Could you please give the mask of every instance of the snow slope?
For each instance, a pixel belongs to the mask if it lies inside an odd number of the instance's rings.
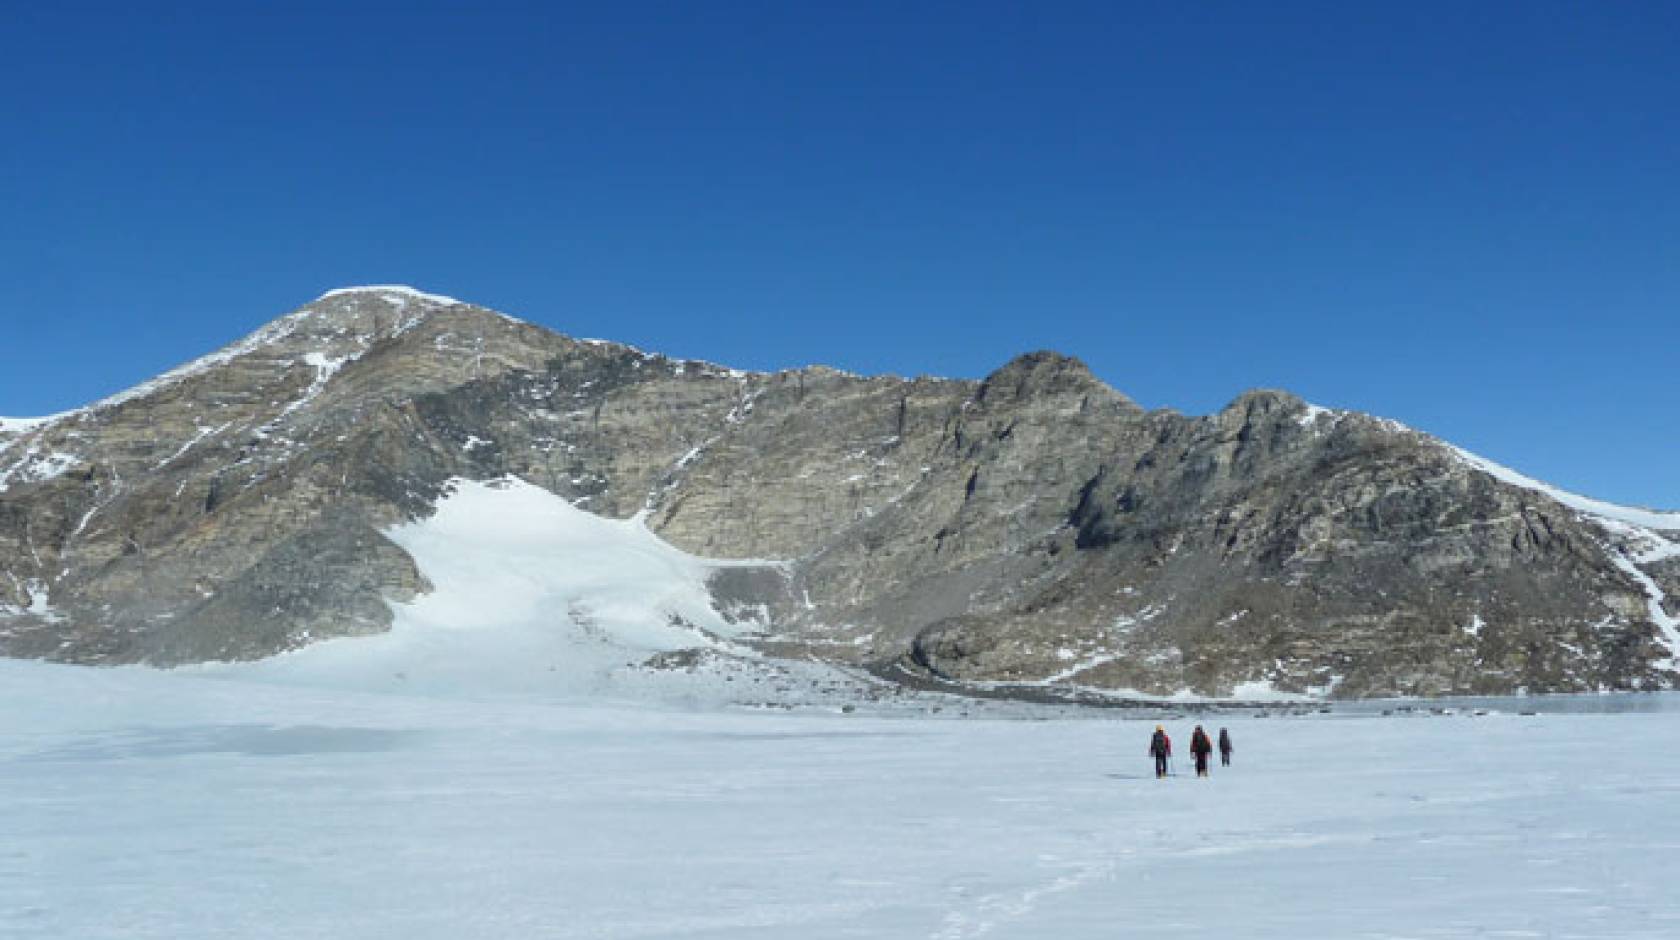
[[[714,607],[707,580],[720,569],[776,567],[774,561],[705,559],[685,553],[647,529],[641,516],[621,521],[594,515],[529,482],[509,477],[493,481],[451,480],[431,517],[395,527],[385,533],[412,557],[431,588],[409,603],[392,605],[393,623],[389,632],[325,640],[255,663],[215,663],[186,668],[215,676],[354,690],[378,689],[477,698],[535,694],[551,700],[673,702],[711,708],[750,702],[778,707],[815,706],[834,708],[866,702],[916,710],[937,702],[978,713],[1059,712],[1065,708],[976,702],[947,695],[915,693],[852,668],[767,657],[740,640],[759,635],[761,624],[726,620]],[[1140,692],[1091,688],[1089,693],[1173,706],[1219,701],[1187,692],[1166,698]],[[1314,699],[1251,683],[1226,702],[1300,702]],[[679,651],[701,654],[672,669],[647,667],[650,656]]]
[[[1152,723],[1120,720],[998,721],[665,711],[280,687],[244,678],[0,663],[0,936],[125,940],[199,938],[358,940],[885,938],[1028,940],[1579,937],[1668,939],[1680,935],[1680,893],[1673,891],[1673,862],[1680,847],[1680,701],[1671,695],[1590,700],[1650,709],[1626,714],[1231,719],[1237,763],[1208,779],[1151,777],[1143,748]],[[1169,722],[1174,738],[1188,739],[1189,721]]]
[[[1539,481],[1453,445],[1445,445],[1463,461],[1503,482],[1542,493],[1564,505],[1588,515],[1644,528],[1680,532],[1680,512],[1670,512],[1623,506],[1568,492]]]
[[[761,565],[750,561],[716,561],[690,556],[658,538],[637,519],[615,520],[593,515],[530,483],[509,479],[490,482],[455,480],[431,517],[391,529],[388,535],[413,557],[432,589],[410,603],[394,605],[391,631],[373,636],[331,639],[255,664],[208,666],[209,671],[353,688],[394,687],[473,694],[536,690],[552,696],[592,696],[626,690],[628,668],[660,652],[695,648],[752,660],[756,654],[734,642],[744,627],[727,622],[713,607],[706,579],[720,567]]]

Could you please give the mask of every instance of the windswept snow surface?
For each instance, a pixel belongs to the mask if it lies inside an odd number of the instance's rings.
[[[1400,717],[1230,718],[1236,763],[1208,778],[1152,779],[1143,748],[1152,723],[1122,720],[986,721],[829,714],[712,713],[299,688],[237,678],[0,661],[0,937],[468,940],[514,938],[930,938],[1245,938],[1672,938],[1680,935],[1674,861],[1680,854],[1680,702],[1672,695],[1591,701],[1648,708],[1634,713]],[[1168,730],[1187,741],[1192,722],[1179,719]]]
[[[394,605],[393,629],[380,635],[327,640],[260,663],[204,667],[207,671],[361,688],[382,686],[473,694],[527,691],[591,697],[610,692],[627,680],[626,670],[663,650],[706,649],[750,658],[751,652],[730,642],[742,632],[713,609],[706,579],[719,567],[759,563],[714,561],[689,555],[658,538],[638,520],[614,520],[591,514],[532,484],[510,478],[492,482],[454,480],[432,516],[391,530],[388,535],[412,556],[432,589],[410,603]]]

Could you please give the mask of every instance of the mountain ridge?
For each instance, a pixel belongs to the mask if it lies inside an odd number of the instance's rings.
[[[579,340],[455,299],[389,285],[334,290],[233,343],[114,396],[57,416],[0,423],[0,653],[80,661],[166,663],[268,655],[324,636],[381,632],[391,608],[425,592],[426,578],[384,532],[435,507],[447,480],[517,476],[607,518],[639,518],[671,544],[705,556],[780,559],[783,572],[719,584],[719,608],[759,612],[766,651],[918,673],[949,682],[1023,682],[1212,693],[1255,683],[1360,694],[1671,685],[1680,549],[1653,521],[1680,529],[1680,515],[1615,506],[1557,490],[1386,419],[1319,407],[1281,390],[1248,390],[1210,416],[1144,410],[1071,356],[1045,351],[1021,354],[980,380],[860,376],[818,366],[765,373],[667,357],[605,340]],[[1372,584],[1390,586],[1381,603],[1358,596]]]
[[[553,331],[494,309],[399,283],[342,286],[324,291],[310,304],[271,320],[243,338],[173,368],[153,378],[81,406],[44,416],[0,417],[0,434],[19,435],[90,410],[127,401],[200,367],[209,367],[217,357],[232,358],[268,339],[274,328],[314,305],[335,298],[370,294],[402,297],[443,306],[462,306],[485,311],[509,322]],[[1504,474],[1516,484],[1547,493],[1575,508],[1649,528],[1680,532],[1680,511],[1637,504],[1612,502],[1563,489],[1531,477],[1426,432],[1389,418],[1376,418],[1406,431],[1429,437],[1454,450],[1471,463],[1486,466],[1491,475]],[[740,375],[764,376],[807,370],[825,370],[860,379],[864,374],[819,363],[777,370],[746,370],[707,360],[673,357],[618,341],[601,338],[567,336],[575,342],[624,349],[644,356],[665,358]],[[1048,348],[1019,353],[984,377],[973,379],[923,374],[913,377],[955,382],[977,382],[983,384],[1021,362],[1047,358],[1065,359],[1098,383],[1114,390],[1078,357]],[[1255,396],[1280,396],[1300,403],[1307,410],[1300,420],[1307,425],[1322,416],[1365,413],[1318,405],[1285,388],[1257,387],[1241,392],[1214,413],[1223,412]],[[907,378],[895,373],[879,373],[877,378]],[[1179,409],[1166,406],[1153,410],[1183,414]]]

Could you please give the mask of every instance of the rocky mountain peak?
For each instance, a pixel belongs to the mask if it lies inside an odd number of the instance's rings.
[[[1140,410],[1130,399],[1098,379],[1081,359],[1050,350],[1040,350],[1019,355],[987,376],[981,383],[975,395],[977,401],[987,405],[1001,405],[1029,399],[1077,396],[1125,405],[1134,410]]]
[[[1257,417],[1284,414],[1294,415],[1306,411],[1309,406],[1301,397],[1284,390],[1262,388],[1246,390],[1221,410],[1221,414],[1238,414],[1250,417]]]
[[[318,351],[329,352],[343,346],[365,347],[376,341],[404,335],[441,311],[458,309],[480,311],[485,318],[501,316],[447,297],[424,293],[406,286],[344,288],[328,291],[314,301],[268,324],[255,334],[267,345],[281,344],[297,352],[312,346]]]
[[[1217,425],[1228,430],[1274,424],[1292,423],[1307,427],[1312,426],[1321,418],[1329,418],[1333,421],[1345,414],[1311,404],[1299,396],[1284,390],[1260,388],[1244,391],[1223,408],[1211,416]]]

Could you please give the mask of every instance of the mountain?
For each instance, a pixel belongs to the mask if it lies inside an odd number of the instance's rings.
[[[573,576],[600,549],[689,558],[630,598],[618,583],[610,640],[658,665],[691,665],[697,655],[839,662],[912,684],[1023,691],[1079,687],[1156,695],[1247,696],[1268,692],[1345,696],[1673,688],[1680,631],[1680,514],[1621,508],[1558,491],[1388,420],[1313,406],[1283,391],[1251,391],[1207,417],[1144,410],[1063,354],[1022,355],[981,381],[859,376],[821,367],[759,374],[563,335],[469,304],[396,286],[335,290],[234,344],[114,397],[49,419],[0,419],[0,654],[81,663],[183,663],[264,658],[333,638],[381,635],[428,604],[466,622],[483,606],[422,563],[403,533],[452,514],[452,501],[512,492],[590,536],[536,562],[516,544],[496,548],[495,527],[458,543],[492,573],[503,548],[526,564],[523,623],[582,637],[601,632],[599,582]],[[615,524],[611,536],[566,514],[577,509]],[[622,635],[652,621],[658,640]]]

